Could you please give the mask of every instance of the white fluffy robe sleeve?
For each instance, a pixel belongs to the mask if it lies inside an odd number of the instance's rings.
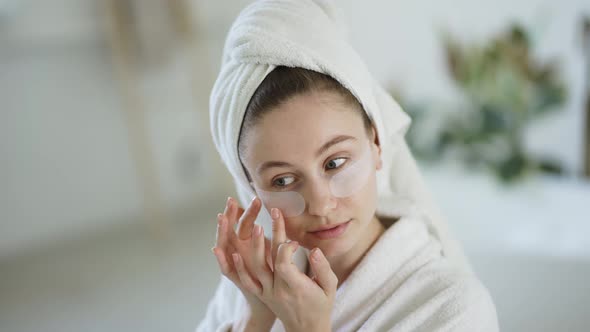
[[[389,228],[369,251],[349,277],[338,289],[332,314],[332,331],[384,331],[405,332],[414,331],[435,332],[439,331],[494,332],[499,331],[495,307],[487,290],[474,275],[456,268],[442,255],[440,242],[429,234],[423,220],[418,216],[408,216],[400,219]],[[238,289],[223,277],[215,296],[211,301],[206,316],[197,329],[198,332],[211,331],[231,331],[232,322],[242,317],[245,301]],[[272,331],[285,331],[278,319],[273,326]]]

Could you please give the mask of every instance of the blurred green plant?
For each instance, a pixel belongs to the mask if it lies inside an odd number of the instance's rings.
[[[421,104],[403,105],[413,118],[415,125],[408,133],[408,142],[419,159],[436,160],[447,154],[451,154],[470,166],[488,168],[503,181],[513,181],[528,171],[542,171],[561,174],[562,168],[558,162],[548,158],[535,158],[527,154],[523,146],[523,137],[526,126],[541,115],[557,110],[562,106],[566,98],[566,88],[558,75],[556,63],[538,64],[531,55],[531,43],[525,30],[519,25],[515,25],[483,46],[475,45],[464,47],[449,35],[444,35],[443,41],[449,73],[465,98],[464,102],[453,107],[454,111],[441,115],[436,128],[425,126],[428,117],[434,113],[431,108]]]

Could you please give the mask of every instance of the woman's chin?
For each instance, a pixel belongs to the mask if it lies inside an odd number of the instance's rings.
[[[344,254],[350,250],[350,244],[345,241],[324,241],[320,242],[314,241],[314,242],[303,246],[310,251],[315,248],[319,248],[325,256],[329,259],[340,256]]]

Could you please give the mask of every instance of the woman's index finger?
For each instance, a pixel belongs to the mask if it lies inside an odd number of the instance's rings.
[[[259,199],[256,196],[248,207],[244,212],[240,218],[237,233],[239,239],[244,240],[250,238],[252,234],[252,230],[256,219],[260,210],[261,204]]]
[[[286,240],[286,235],[284,221],[282,214],[278,208],[271,208],[272,228],[272,242],[271,240],[272,248],[272,261],[275,262],[278,249],[281,243],[284,243]]]

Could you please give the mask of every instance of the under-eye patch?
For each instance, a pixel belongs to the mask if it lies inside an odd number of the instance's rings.
[[[294,217],[303,214],[305,207],[305,201],[301,194],[295,191],[284,191],[282,192],[266,191],[258,189],[257,191],[261,200],[265,206],[269,209],[273,208],[277,208],[281,210],[282,214],[286,217]]]
[[[329,179],[330,192],[336,197],[340,198],[352,196],[365,186],[373,169],[373,164],[369,147],[365,149],[355,160],[350,160]],[[256,191],[267,209],[275,208],[279,208],[285,217],[295,217],[304,213],[306,204],[305,200],[299,192],[295,191],[266,191],[256,188]]]
[[[340,171],[331,178],[329,184],[331,193],[336,197],[342,198],[351,196],[364,187],[368,180],[371,173],[373,163],[371,158],[370,149],[366,148],[358,159],[347,165]]]

